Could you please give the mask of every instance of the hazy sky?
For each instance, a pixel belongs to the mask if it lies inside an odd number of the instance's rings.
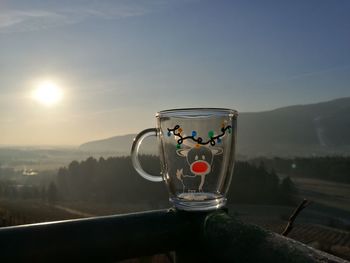
[[[158,110],[182,107],[228,107],[243,111],[260,111],[288,105],[312,103],[350,95],[350,0],[251,1],[219,0],[206,1],[194,0],[92,1],[86,0],[46,1],[9,1],[0,1],[0,144],[79,144],[86,141],[122,134],[133,133],[155,125],[154,114]],[[63,91],[62,101],[49,107],[38,103],[30,95],[43,80],[49,80]]]

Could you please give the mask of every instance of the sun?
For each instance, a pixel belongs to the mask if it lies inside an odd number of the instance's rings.
[[[46,81],[39,82],[39,83],[36,88],[33,92],[32,94],[32,98],[38,102],[46,106],[51,106],[55,105],[62,100],[63,96],[63,92],[61,88],[58,86],[56,82],[49,80],[44,80]]]

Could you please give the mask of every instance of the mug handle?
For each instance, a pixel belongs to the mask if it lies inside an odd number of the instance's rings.
[[[164,181],[162,176],[158,176],[152,175],[144,171],[140,163],[139,158],[139,149],[144,139],[151,136],[157,136],[157,129],[155,128],[150,128],[142,131],[138,134],[137,135],[134,139],[131,150],[131,158],[133,166],[138,173],[144,178],[151,181],[156,182]]]

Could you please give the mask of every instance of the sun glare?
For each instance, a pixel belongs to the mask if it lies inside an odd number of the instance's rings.
[[[33,92],[32,96],[35,100],[44,105],[48,106],[52,106],[56,104],[62,100],[63,94],[62,90],[55,82],[51,81],[44,81],[39,83],[37,87]]]

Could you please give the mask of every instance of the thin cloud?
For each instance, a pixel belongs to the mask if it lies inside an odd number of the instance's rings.
[[[112,19],[117,19],[144,15],[152,11],[152,5],[136,4],[131,5],[129,4],[114,4],[110,2],[107,4],[92,2],[89,4],[84,1],[84,6],[70,6],[69,8],[62,6],[63,7],[45,8],[41,9],[37,8],[31,9],[9,8],[0,10],[0,33],[22,32],[43,30],[54,27],[58,27],[81,22],[89,18]]]
[[[24,10],[26,11],[18,10],[9,10],[5,11],[0,11],[0,32],[20,32],[41,30],[47,28],[59,26],[72,23],[78,21],[70,19],[68,16],[57,12],[53,12],[44,10]]]

